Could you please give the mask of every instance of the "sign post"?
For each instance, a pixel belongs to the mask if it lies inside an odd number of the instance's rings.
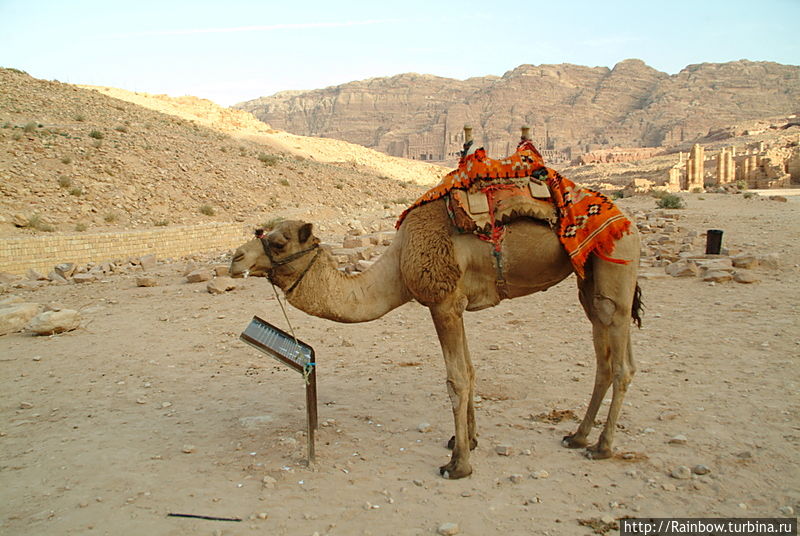
[[[306,392],[308,455],[309,465],[315,461],[315,431],[318,427],[316,380],[316,365],[314,348],[290,335],[255,315],[247,327],[240,335],[240,339],[302,374],[304,379]]]

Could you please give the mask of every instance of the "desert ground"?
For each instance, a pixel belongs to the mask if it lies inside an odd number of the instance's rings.
[[[452,417],[438,342],[425,308],[412,302],[371,323],[346,325],[310,317],[290,306],[287,313],[298,336],[317,350],[320,425],[314,465],[306,465],[305,409],[302,377],[238,339],[254,313],[285,329],[287,324],[266,278],[241,279],[239,288],[221,295],[208,294],[203,283],[186,283],[183,263],[161,263],[152,273],[156,287],[136,287],[135,274],[110,276],[96,283],[13,288],[3,297],[81,310],[80,329],[44,338],[23,332],[0,337],[0,380],[3,386],[0,428],[0,535],[201,535],[425,535],[439,531],[469,535],[579,535],[608,532],[621,517],[793,517],[800,506],[800,407],[797,357],[800,352],[800,248],[800,196],[787,196],[787,203],[739,195],[686,195],[687,209],[674,212],[682,232],[724,229],[723,245],[732,253],[773,254],[778,266],[755,268],[758,283],[713,283],[664,275],[662,267],[643,267],[644,325],[632,335],[638,370],[627,396],[616,437],[617,457],[597,462],[560,446],[560,438],[574,429],[588,402],[595,367],[589,325],[578,303],[574,275],[553,289],[466,316],[466,324],[477,375],[479,445],[472,455],[474,475],[454,482],[440,478],[437,468],[448,460]],[[653,197],[632,197],[618,201],[627,212],[647,213],[656,209]],[[240,518],[240,522],[167,517],[171,513]]]

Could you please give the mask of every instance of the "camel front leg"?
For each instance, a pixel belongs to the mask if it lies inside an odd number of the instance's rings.
[[[475,396],[475,374],[470,354],[466,335],[462,320],[461,324],[463,345],[463,349],[469,374],[469,380],[470,390],[468,398],[467,418],[468,432],[470,444],[470,450],[474,450],[477,446],[477,430],[476,426],[474,402]],[[452,436],[447,445],[448,449],[453,450],[455,443],[455,436]]]
[[[431,306],[431,313],[441,346],[447,373],[447,387],[453,410],[455,433],[450,463],[440,467],[440,472],[445,478],[456,479],[465,477],[473,473],[469,462],[471,441],[471,433],[474,438],[474,408],[472,412],[472,426],[470,426],[470,398],[473,391],[474,375],[466,348],[465,332],[463,326],[463,314],[464,308],[463,299],[449,299],[443,303]]]

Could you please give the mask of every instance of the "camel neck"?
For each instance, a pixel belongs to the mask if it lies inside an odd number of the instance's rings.
[[[354,275],[346,274],[337,269],[335,261],[329,252],[321,252],[317,261],[311,263],[302,279],[291,291],[286,291],[287,300],[294,306],[311,315],[339,322],[363,322],[376,319],[410,300],[411,296],[402,281],[399,268],[399,247],[394,243],[367,271]],[[285,274],[276,281],[285,290],[294,281],[289,274]]]

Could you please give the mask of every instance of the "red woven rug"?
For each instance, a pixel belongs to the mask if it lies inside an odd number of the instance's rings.
[[[569,255],[578,277],[584,277],[584,265],[590,254],[594,253],[604,259],[612,262],[625,263],[630,261],[611,258],[615,242],[630,230],[631,223],[607,196],[591,189],[580,188],[554,170],[545,166],[541,155],[529,140],[522,140],[514,154],[506,158],[496,160],[487,157],[485,151],[481,148],[461,159],[458,168],[445,176],[441,183],[435,186],[419,198],[401,214],[396,225],[398,229],[407,214],[416,207],[445,196],[454,188],[469,189],[474,186],[480,188],[485,181],[487,188],[505,181],[526,178],[530,180],[546,182],[555,205],[558,218],[555,230],[562,245]]]

